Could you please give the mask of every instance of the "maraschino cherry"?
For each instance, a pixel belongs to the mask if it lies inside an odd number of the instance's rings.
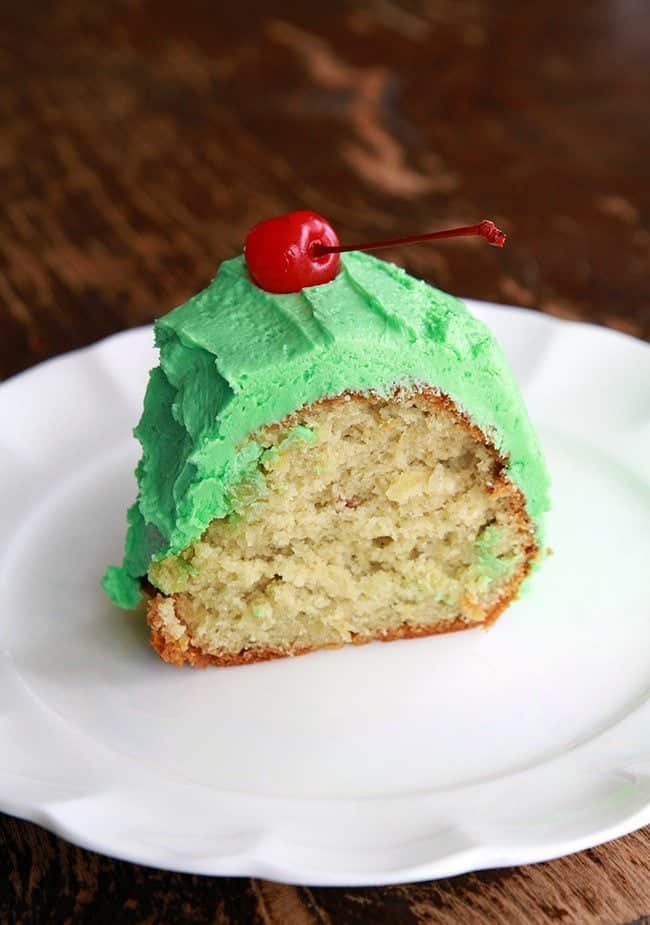
[[[338,253],[330,253],[320,256],[314,256],[313,246],[339,246],[338,236],[326,219],[312,211],[301,210],[260,222],[251,229],[246,238],[244,252],[250,275],[257,286],[269,292],[278,293],[297,292],[304,288],[333,280],[337,275],[340,261]]]
[[[244,251],[249,272],[256,285],[269,292],[278,293],[297,292],[304,288],[332,281],[339,271],[339,254],[354,250],[366,251],[436,239],[463,236],[481,236],[494,246],[503,247],[507,237],[492,221],[484,220],[475,225],[393,239],[351,245],[341,246],[337,234],[325,218],[311,211],[301,210],[260,222],[251,229],[246,238]]]

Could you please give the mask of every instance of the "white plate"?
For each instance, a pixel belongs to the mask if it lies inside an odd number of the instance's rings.
[[[81,846],[133,861],[187,872],[257,876],[313,884],[373,884],[441,877],[483,867],[534,862],[594,845],[650,823],[650,348],[624,335],[516,309],[473,304],[504,344],[524,390],[552,471],[554,509],[549,521],[549,541],[555,550],[527,594],[490,630],[314,654],[307,657],[227,670],[176,669],[161,663],[147,645],[143,618],[111,609],[98,586],[103,568],[121,557],[125,509],[134,497],[137,445],[129,435],[139,413],[148,368],[154,361],[150,328],[130,331],[27,372],[0,387],[0,498],[2,521],[0,572],[0,809],[38,822]]]

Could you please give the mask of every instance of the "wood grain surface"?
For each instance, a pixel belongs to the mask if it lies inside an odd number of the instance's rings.
[[[239,252],[245,232],[256,220],[302,206],[326,213],[344,240],[392,236],[490,217],[511,234],[503,253],[469,239],[385,253],[409,270],[459,294],[524,305],[566,318],[585,319],[650,339],[650,4],[645,0],[505,0],[373,0],[323,3],[201,0],[6,0],[0,7],[0,171],[3,207],[0,222],[0,376],[5,377],[51,356],[154,318],[205,285],[222,259]],[[308,889],[255,881],[176,875],[112,860],[74,847],[33,825],[2,816],[0,823],[0,921],[4,923],[250,923],[264,925],[369,925],[373,923],[547,923],[617,925],[650,922],[650,830],[544,865],[478,873],[432,883],[373,889]]]

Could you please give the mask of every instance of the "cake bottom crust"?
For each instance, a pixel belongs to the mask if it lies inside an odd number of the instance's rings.
[[[174,598],[158,594],[148,602],[147,621],[151,630],[150,643],[161,659],[176,666],[188,665],[199,668],[211,666],[225,667],[246,665],[280,658],[304,655],[322,648],[333,649],[341,648],[348,643],[332,644],[324,646],[314,646],[279,648],[252,647],[236,653],[232,652],[207,653],[187,641],[187,637],[173,638],[166,632],[165,623],[160,607]],[[354,635],[349,644],[362,645],[375,641],[388,642],[403,639],[410,639],[461,631],[480,627],[486,629],[495,622],[512,600],[522,577],[519,576],[511,591],[503,597],[479,619],[469,622],[460,618],[447,621],[437,621],[433,624],[413,626],[406,623],[393,630],[377,635]]]

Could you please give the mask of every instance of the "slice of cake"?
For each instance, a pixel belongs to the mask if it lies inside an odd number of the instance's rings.
[[[253,259],[226,260],[208,288],[155,323],[161,365],[151,371],[142,418],[135,432],[144,449],[137,471],[139,495],[129,514],[124,563],[107,571],[103,585],[116,605],[133,608],[146,592],[152,645],[164,660],[181,665],[235,665],[351,643],[429,635],[491,623],[511,601],[540,555],[548,481],[543,459],[515,381],[493,336],[458,300],[365,253],[350,252],[331,262],[329,280],[288,292],[268,291],[251,278]]]

